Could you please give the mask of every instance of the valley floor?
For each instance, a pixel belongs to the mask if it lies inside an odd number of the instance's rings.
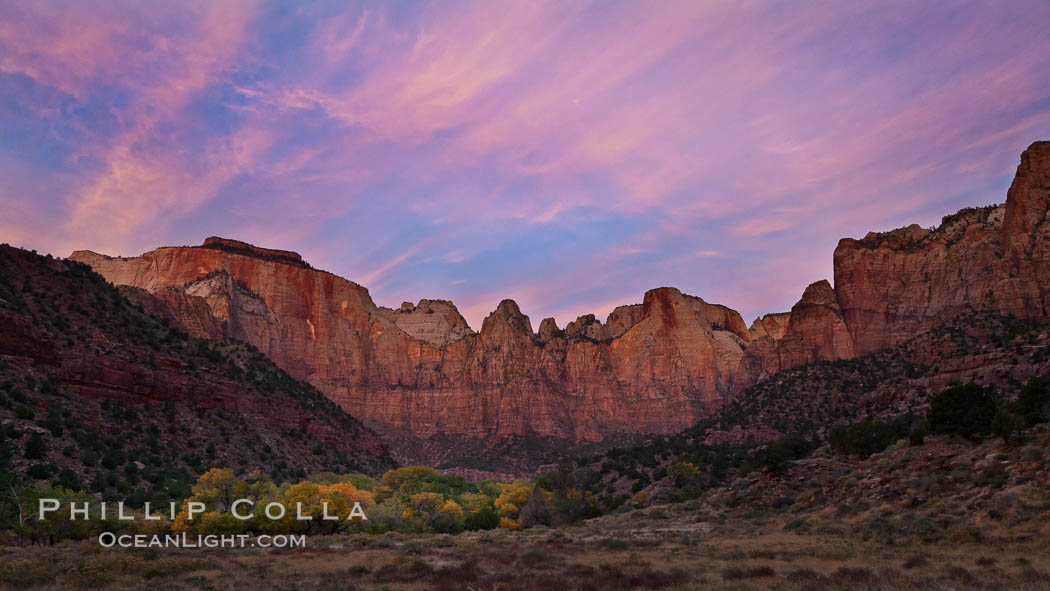
[[[948,538],[934,543],[910,542],[889,544],[871,536],[841,531],[830,509],[801,515],[787,511],[771,515],[732,516],[699,501],[637,510],[593,520],[577,526],[553,530],[467,532],[459,535],[364,535],[311,537],[305,550],[128,550],[102,549],[93,540],[45,548],[7,548],[0,551],[0,580],[7,589],[101,588],[106,589],[356,589],[596,589],[1050,589],[1050,519],[1046,515],[1021,527],[955,528]],[[801,518],[811,527],[797,526]]]

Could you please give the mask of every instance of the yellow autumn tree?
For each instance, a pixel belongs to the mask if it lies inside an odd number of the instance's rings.
[[[526,505],[532,493],[532,487],[517,481],[512,483],[500,484],[501,493],[495,500],[493,504],[500,518],[499,524],[501,528],[514,530],[521,529],[521,524],[519,516],[520,509]]]
[[[280,500],[286,509],[286,514],[282,520],[288,527],[291,532],[308,533],[320,522],[322,515],[322,502],[321,487],[313,482],[304,481],[299,483],[290,485],[282,494]],[[297,519],[300,515],[305,518],[311,517],[310,521]]]
[[[357,517],[348,520],[354,509],[355,503],[360,503],[360,507],[366,512],[375,508],[376,504],[371,494],[367,491],[359,490],[352,484],[348,482],[341,482],[326,486],[321,486],[319,491],[321,499],[323,514],[324,504],[327,503],[327,515],[337,517],[339,521],[322,520],[320,527],[325,533],[333,533],[347,529],[361,529],[364,525],[364,520]]]
[[[198,516],[195,528],[197,532],[202,535],[226,535],[239,534],[244,532],[246,528],[245,522],[237,519],[230,513],[211,511]]]
[[[206,503],[208,510],[220,511],[228,511],[233,501],[243,497],[248,491],[247,483],[236,478],[232,470],[228,468],[212,468],[200,476],[192,489],[194,499]]]
[[[461,506],[453,500],[449,499],[442,504],[432,516],[429,525],[435,532],[455,534],[463,531],[464,523],[464,512]]]

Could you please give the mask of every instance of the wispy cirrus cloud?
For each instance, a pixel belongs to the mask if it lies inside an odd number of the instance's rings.
[[[302,252],[315,264],[366,284],[381,305],[432,296],[456,299],[473,327],[504,297],[516,297],[534,318],[555,314],[562,325],[580,314],[638,301],[646,289],[667,284],[738,308],[747,316],[789,307],[809,282],[830,276],[831,251],[839,237],[914,222],[929,224],[960,207],[1002,200],[1018,153],[1032,140],[1050,137],[1050,6],[1041,1],[871,4],[836,2],[483,2],[395,4],[268,4],[242,0],[159,4],[128,0],[100,5],[11,1],[0,8],[0,195],[2,239],[62,255],[77,247],[131,255],[163,243],[188,244],[215,233]]]

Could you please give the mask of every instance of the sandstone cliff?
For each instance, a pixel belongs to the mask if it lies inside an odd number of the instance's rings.
[[[235,341],[200,342],[140,311],[181,313],[184,320],[204,320],[196,329],[207,337],[220,329],[203,299],[174,290],[150,293],[138,288],[113,288],[84,266],[0,245],[0,362],[6,378],[46,380],[50,387],[40,389],[39,405],[58,404],[68,412],[66,425],[92,425],[125,442],[142,441],[147,425],[158,419],[180,429],[169,450],[175,453],[167,465],[173,471],[183,464],[194,445],[218,447],[218,461],[240,459],[235,468],[245,471],[260,467],[273,474],[289,466],[312,470],[335,466],[381,473],[394,464],[379,438],[309,385],[289,378],[264,356]],[[100,413],[99,401],[119,401],[117,414]],[[268,465],[260,452],[264,445],[283,466]],[[80,471],[84,467],[64,456],[56,459]]]
[[[1050,186],[1050,142],[1036,142],[1025,151],[1004,205],[963,210],[945,218],[940,226],[929,231],[916,225],[886,233],[870,233],[863,240],[843,239],[834,252],[835,285],[839,305],[854,342],[855,354],[863,354],[896,344],[968,310],[990,310],[1023,318],[1046,317],[1050,285],[1050,226],[1046,219]]]
[[[393,310],[376,306],[364,287],[309,266],[293,253],[264,249],[230,240],[212,238],[200,247],[165,247],[134,258],[116,258],[78,250],[71,258],[87,263],[111,282],[143,290],[133,295],[143,305],[174,318],[185,331],[201,336],[238,338],[257,347],[292,375],[312,383],[351,413],[381,427],[422,437],[449,433],[482,438],[532,434],[578,441],[598,441],[615,432],[671,432],[688,426],[724,400],[736,386],[736,372],[750,333],[737,312],[667,288],[650,291],[617,328],[615,338],[594,315],[583,316],[560,331],[552,319],[541,324],[539,334],[513,301],[503,300],[475,334],[450,302],[425,300]]]
[[[316,386],[352,414],[388,430],[419,437],[454,435],[491,439],[509,436],[535,435],[578,441],[597,441],[617,432],[674,432],[692,424],[742,388],[792,367],[817,361],[849,358],[887,347],[971,310],[990,310],[1026,318],[1045,317],[1050,279],[1050,226],[1045,222],[1050,192],[1050,143],[1036,142],[1024,153],[1005,205],[960,211],[932,230],[915,226],[840,242],[834,254],[835,287],[823,280],[809,286],[790,312],[766,315],[747,327],[737,312],[666,287],[647,292],[642,303],[617,307],[604,323],[592,315],[582,316],[561,329],[548,317],[536,330],[514,302],[505,299],[474,333],[450,301],[424,300],[395,310],[377,307],[364,287],[310,266],[296,253],[266,249],[227,239],[210,238],[200,247],[161,248],[133,258],[114,258],[82,250],[72,254],[112,282],[146,290],[138,298],[170,316],[194,335],[235,337],[255,345],[289,373]]]

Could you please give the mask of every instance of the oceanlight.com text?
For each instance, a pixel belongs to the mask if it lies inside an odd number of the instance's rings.
[[[189,535],[185,533],[165,535],[135,534],[117,534],[106,532],[98,535],[98,542],[102,547],[138,548],[306,548],[306,535],[267,535],[251,536],[247,534],[227,535]]]

